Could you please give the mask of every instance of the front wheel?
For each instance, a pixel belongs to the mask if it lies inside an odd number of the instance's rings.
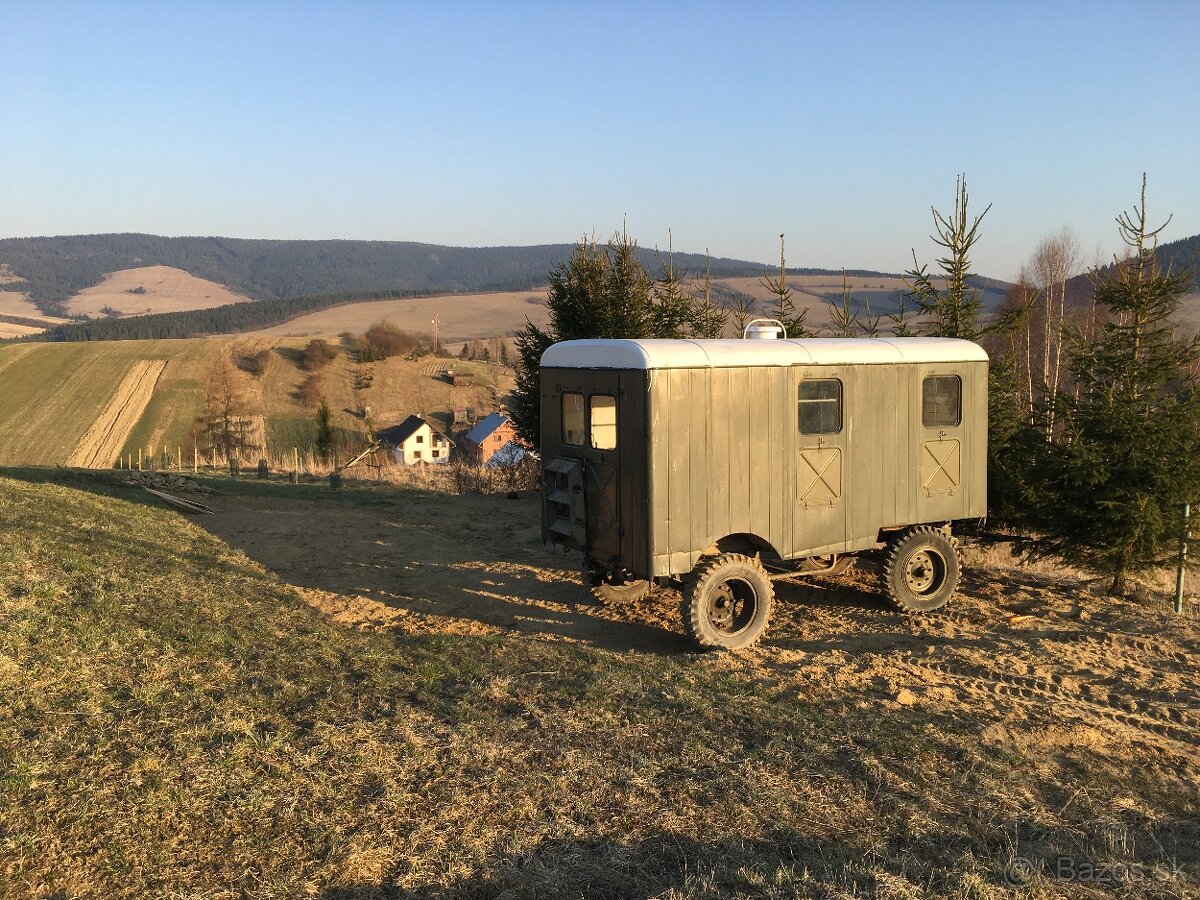
[[[920,526],[907,531],[890,543],[885,553],[882,574],[884,591],[896,606],[908,612],[929,612],[943,607],[956,589],[960,576],[960,565],[954,544],[943,531],[929,526]]]
[[[703,650],[735,650],[750,647],[765,633],[773,607],[773,586],[758,561],[741,554],[726,553],[705,562],[695,571],[686,588],[682,603],[682,618],[687,635]]]

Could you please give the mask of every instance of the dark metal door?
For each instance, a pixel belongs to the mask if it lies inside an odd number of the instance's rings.
[[[561,423],[558,455],[565,460],[578,460],[582,469],[578,476],[582,481],[584,533],[582,542],[588,557],[599,564],[616,564],[622,561],[622,535],[620,521],[619,437],[618,428],[620,407],[622,402],[618,371],[581,370],[559,370],[555,394],[549,400],[556,405],[556,417]]]
[[[620,443],[618,431],[619,413],[622,400],[618,373],[614,371],[588,372],[586,399],[586,433],[582,455],[585,462],[585,483],[588,556],[598,563],[618,563],[622,561],[623,535],[621,526],[619,461]]]

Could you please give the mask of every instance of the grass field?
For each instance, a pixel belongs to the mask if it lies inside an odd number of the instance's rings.
[[[179,269],[166,266],[149,266],[118,271],[108,274],[101,283],[76,294],[67,301],[67,309],[71,315],[104,316],[106,307],[122,315],[135,315],[203,309],[241,302],[249,302],[249,298],[231,291],[222,285],[192,275]],[[141,289],[141,294],[132,292]]]
[[[265,415],[270,452],[289,452],[302,437],[314,437],[313,412],[295,396],[307,373],[299,366],[305,339],[290,338],[219,339],[33,344],[0,346],[0,465],[63,465],[113,398],[126,375],[142,360],[168,361],[143,412],[122,443],[119,454],[180,453],[190,462],[197,439],[197,419],[204,410],[206,376],[216,359],[263,349],[272,351],[262,378],[246,377],[253,415]],[[360,393],[378,428],[398,423],[411,414],[423,412],[446,425],[454,407],[472,407],[485,415],[512,386],[511,370],[495,365],[428,359],[413,361],[395,358],[370,365],[374,383]],[[353,384],[356,365],[343,351],[321,374],[322,389],[335,415],[335,426],[348,435],[365,433],[365,424],[352,413],[357,407]],[[437,372],[448,366],[477,373],[476,385],[453,388]]]
[[[433,313],[439,314],[442,339],[450,343],[470,338],[512,334],[524,326],[526,319],[543,326],[549,319],[545,307],[545,289],[521,292],[491,293],[353,303],[318,311],[252,334],[266,336],[335,335],[347,330],[360,332],[383,318],[405,329],[424,333],[430,331]],[[793,300],[798,310],[808,309],[808,326],[819,331],[829,328],[829,302],[842,296],[842,278],[837,276],[789,276],[788,283],[795,292]],[[896,310],[901,293],[907,289],[903,279],[879,276],[875,278],[850,278],[850,287],[856,301],[869,301],[875,314]],[[715,286],[747,295],[756,301],[755,314],[766,315],[773,297],[757,277],[714,278]],[[985,305],[990,306],[1002,299],[998,294],[990,293],[984,297]]]
[[[379,321],[387,320],[406,330],[422,334],[431,333],[433,314],[439,315],[439,337],[446,342],[456,342],[471,338],[511,334],[524,326],[527,317],[536,324],[544,325],[548,319],[544,289],[531,291],[467,294],[397,300],[366,301],[324,309],[251,334],[255,336],[290,336],[337,335],[344,331],[360,333]]]
[[[397,567],[394,608],[414,607],[398,620],[338,626],[244,552],[129,489],[71,473],[22,472],[0,479],[0,881],[13,897],[393,898],[404,897],[858,897],[905,898],[1188,897],[1200,890],[1200,809],[1193,753],[1147,731],[1141,739],[1119,728],[1081,730],[1046,698],[998,692],[989,699],[908,682],[915,699],[899,702],[878,661],[921,663],[920,643],[933,648],[930,671],[994,626],[970,596],[955,618],[890,628],[868,603],[833,604],[834,618],[793,597],[764,649],[736,657],[695,656],[640,610],[613,614],[567,598],[550,568],[521,580],[495,565],[545,565],[520,525],[530,510],[499,497],[460,498],[350,486],[346,491],[217,481],[211,500],[237,534],[258,516],[261,528],[300,527],[300,509],[342,521],[375,521],[363,542],[414,542],[444,514],[478,523],[475,530],[453,525],[460,554],[494,567],[461,573],[463,597],[495,606],[495,624],[473,631],[408,598],[428,575]],[[1159,645],[1197,653],[1195,624],[1170,626],[1157,609],[1143,608],[1138,618],[1159,630]],[[1058,857],[1106,867],[1109,881],[1073,882],[1047,873]],[[353,563],[382,578],[383,559],[330,559],[331,568]],[[1169,657],[1147,650],[1136,657],[1171,673]],[[1016,657],[995,652],[990,664],[1006,672]],[[1039,646],[1032,634],[994,647]],[[607,615],[582,631],[571,623]]]

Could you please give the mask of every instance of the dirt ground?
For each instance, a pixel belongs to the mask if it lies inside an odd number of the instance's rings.
[[[704,664],[742,669],[762,678],[765,689],[880,696],[899,705],[931,704],[948,714],[973,720],[983,740],[1045,749],[1074,745],[1122,755],[1193,778],[1178,767],[1200,746],[1200,622],[1194,602],[1184,616],[1174,616],[1161,593],[1111,601],[1078,577],[1027,569],[968,549],[962,588],[945,610],[928,616],[905,616],[876,593],[874,577],[864,571],[805,585],[778,582],[775,614],[765,641],[749,653],[706,657]],[[535,499],[415,493],[369,505],[283,497],[233,496],[219,498],[220,514],[201,518],[199,523],[299,588],[307,600],[344,625],[401,631],[519,635],[533,639],[579,641],[618,652],[682,654],[691,652],[680,627],[677,592],[658,588],[641,604],[616,610],[599,607],[578,582],[576,555],[551,552],[541,544]]]

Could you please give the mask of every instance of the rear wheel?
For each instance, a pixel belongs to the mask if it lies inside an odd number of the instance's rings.
[[[954,544],[944,532],[931,526],[920,526],[907,531],[890,543],[885,552],[882,573],[883,588],[891,601],[901,609],[912,612],[929,612],[940,608],[946,604],[957,587],[960,575],[960,565]]]
[[[773,607],[773,586],[758,561],[740,554],[726,553],[702,563],[687,584],[682,603],[682,618],[687,635],[701,648],[708,650],[735,650],[750,647],[765,633]]]

